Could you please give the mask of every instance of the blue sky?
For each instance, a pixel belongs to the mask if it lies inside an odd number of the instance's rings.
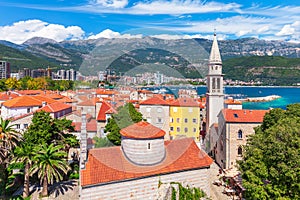
[[[287,0],[283,1],[275,0],[254,1],[236,0],[231,1],[227,0],[222,1],[176,0],[137,0],[133,1],[127,0],[54,0],[50,1],[42,0],[27,0],[26,2],[21,0],[0,0],[0,10],[1,14],[0,27],[0,40],[7,40],[19,44],[35,36],[51,38],[57,41],[84,39],[95,39],[101,37],[109,38],[122,37],[128,38],[133,37],[140,37],[143,35],[150,35],[155,37],[172,39],[181,38],[211,38],[215,28],[219,39],[233,39],[249,37],[255,37],[260,39],[273,40],[282,40],[300,43],[300,2],[295,0]]]

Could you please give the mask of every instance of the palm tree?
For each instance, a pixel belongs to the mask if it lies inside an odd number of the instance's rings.
[[[13,125],[9,125],[10,121],[8,120],[4,120],[0,117],[0,187],[6,184],[7,180],[7,175],[6,166],[9,162],[8,159],[10,154],[17,145],[19,140],[20,140],[20,134],[14,130]],[[4,188],[0,188],[0,195],[5,195],[5,190]]]
[[[17,146],[18,142],[20,139],[20,135],[13,127],[13,125],[9,125],[10,121],[11,120],[3,120],[1,117],[0,119],[0,164],[4,163],[4,162],[11,151]]]
[[[14,152],[14,156],[12,162],[15,163],[20,162],[24,163],[25,166],[24,171],[24,185],[23,194],[23,198],[25,198],[29,196],[29,187],[30,183],[29,178],[30,174],[29,173],[30,168],[32,165],[33,160],[34,152],[33,146],[25,143],[22,143],[21,145],[15,148]]]
[[[30,171],[32,176],[35,172],[38,172],[38,176],[43,186],[43,188],[41,193],[41,197],[48,196],[49,192],[48,191],[48,184],[53,184],[54,180],[59,181],[63,180],[62,171],[65,175],[70,169],[70,168],[66,160],[67,154],[66,152],[61,150],[64,146],[60,145],[54,147],[54,144],[50,144],[48,147],[46,143],[35,149],[34,154],[35,154],[33,159],[34,163]]]

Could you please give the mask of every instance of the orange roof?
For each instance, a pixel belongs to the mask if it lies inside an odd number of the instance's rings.
[[[99,98],[96,97],[96,98],[89,99],[85,101],[78,103],[77,106],[95,106],[97,101],[99,101]]]
[[[47,102],[45,103],[50,104],[55,102],[57,101],[53,99],[43,95],[34,95],[36,96],[32,96],[32,97],[41,101],[42,102]]]
[[[82,170],[81,185],[85,186],[106,183],[117,181],[133,179],[162,174],[173,173],[188,170],[207,168],[211,165],[213,161],[204,151],[200,150],[192,138],[181,139],[168,141],[165,142],[166,154],[165,159],[159,164],[151,166],[139,166],[134,164],[127,160],[122,151],[120,146],[104,148],[97,148],[89,150],[88,159],[86,164],[86,168]]]
[[[42,111],[53,113],[67,109],[72,108],[72,106],[66,104],[61,102],[54,102],[56,103],[49,104],[45,106],[38,110],[39,111],[44,110]]]
[[[104,101],[103,101],[101,106],[99,112],[98,111],[97,121],[106,121],[106,114],[111,113],[113,113],[117,112],[113,109],[111,105]]]
[[[269,110],[247,110],[243,109],[241,110],[223,109],[222,112],[226,122],[239,122],[244,123],[242,122],[253,123],[262,123],[265,115],[268,111]]]
[[[102,88],[96,90],[96,94],[103,95],[112,95],[116,93],[116,91],[112,90],[100,89]]]
[[[41,90],[22,90],[18,91],[19,94],[24,95],[34,95],[41,94],[44,92]]]
[[[14,93],[8,92],[4,92],[0,94],[0,100],[4,101],[18,97],[19,95]]]
[[[11,108],[18,107],[29,107],[40,106],[42,105],[42,101],[38,99],[34,98],[34,96],[20,96],[13,99],[7,101],[3,103],[3,106]]]
[[[86,123],[86,128],[88,132],[97,132],[97,123],[95,119],[92,119]],[[80,132],[81,130],[81,124],[83,123],[79,122],[72,122],[72,126],[73,125],[76,132]]]
[[[165,131],[162,130],[154,126],[147,122],[143,121],[136,123],[120,130],[120,134],[125,137],[138,139],[153,138],[157,138],[162,137],[166,134]]]
[[[150,98],[141,102],[140,105],[169,105],[166,101],[156,96],[151,98]]]
[[[188,107],[199,107],[199,104],[197,100],[192,98],[179,98],[175,100],[175,101],[169,104],[172,106]]]
[[[138,90],[138,93],[153,94],[153,92],[148,90]]]
[[[226,101],[225,99],[225,104],[231,104],[238,105],[242,105],[242,102],[237,100],[231,99],[227,99]]]

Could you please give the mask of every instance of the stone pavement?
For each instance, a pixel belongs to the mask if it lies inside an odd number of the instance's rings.
[[[220,176],[218,176],[219,172],[219,167],[214,161],[210,168],[210,189],[211,199],[214,200],[231,200],[233,199],[232,195],[231,197],[227,195],[222,193],[225,187],[223,186],[218,186],[213,184],[214,181],[219,179]],[[236,196],[235,199],[237,199]]]

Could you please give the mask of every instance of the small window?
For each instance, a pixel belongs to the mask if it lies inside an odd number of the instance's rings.
[[[31,109],[29,108],[27,108],[27,113],[30,113],[31,111]]]
[[[16,124],[15,127],[16,125],[16,129],[20,129],[20,124]]]
[[[176,121],[178,124],[180,122],[180,118],[177,118]]]
[[[162,108],[157,108],[157,112],[160,113],[162,112]]]
[[[174,128],[172,127],[170,127],[170,131],[174,131]]]
[[[243,138],[243,134],[242,130],[239,130],[238,133],[238,139],[242,139]]]
[[[197,129],[195,128],[193,128],[193,132],[195,133]]]
[[[173,123],[173,118],[170,118],[170,123]]]
[[[173,112],[177,112],[177,108],[175,108],[177,107],[173,108]]]
[[[28,124],[24,124],[24,128],[28,128]]]
[[[238,156],[242,156],[242,147],[240,145],[238,148]]]
[[[162,123],[162,118],[157,118],[157,122],[160,123]]]
[[[149,142],[148,144],[148,149],[152,148],[151,147],[151,144]]]
[[[189,108],[189,113],[192,113],[193,112],[193,108]]]
[[[234,113],[234,117],[237,118],[238,118],[238,114]]]
[[[194,122],[192,123],[197,123],[197,119],[195,118],[194,117],[192,121]]]
[[[184,120],[185,123],[188,123],[188,119],[186,117]]]
[[[186,133],[188,132],[188,128],[186,126],[184,129],[185,134]]]
[[[180,132],[180,127],[177,127],[177,132]]]

